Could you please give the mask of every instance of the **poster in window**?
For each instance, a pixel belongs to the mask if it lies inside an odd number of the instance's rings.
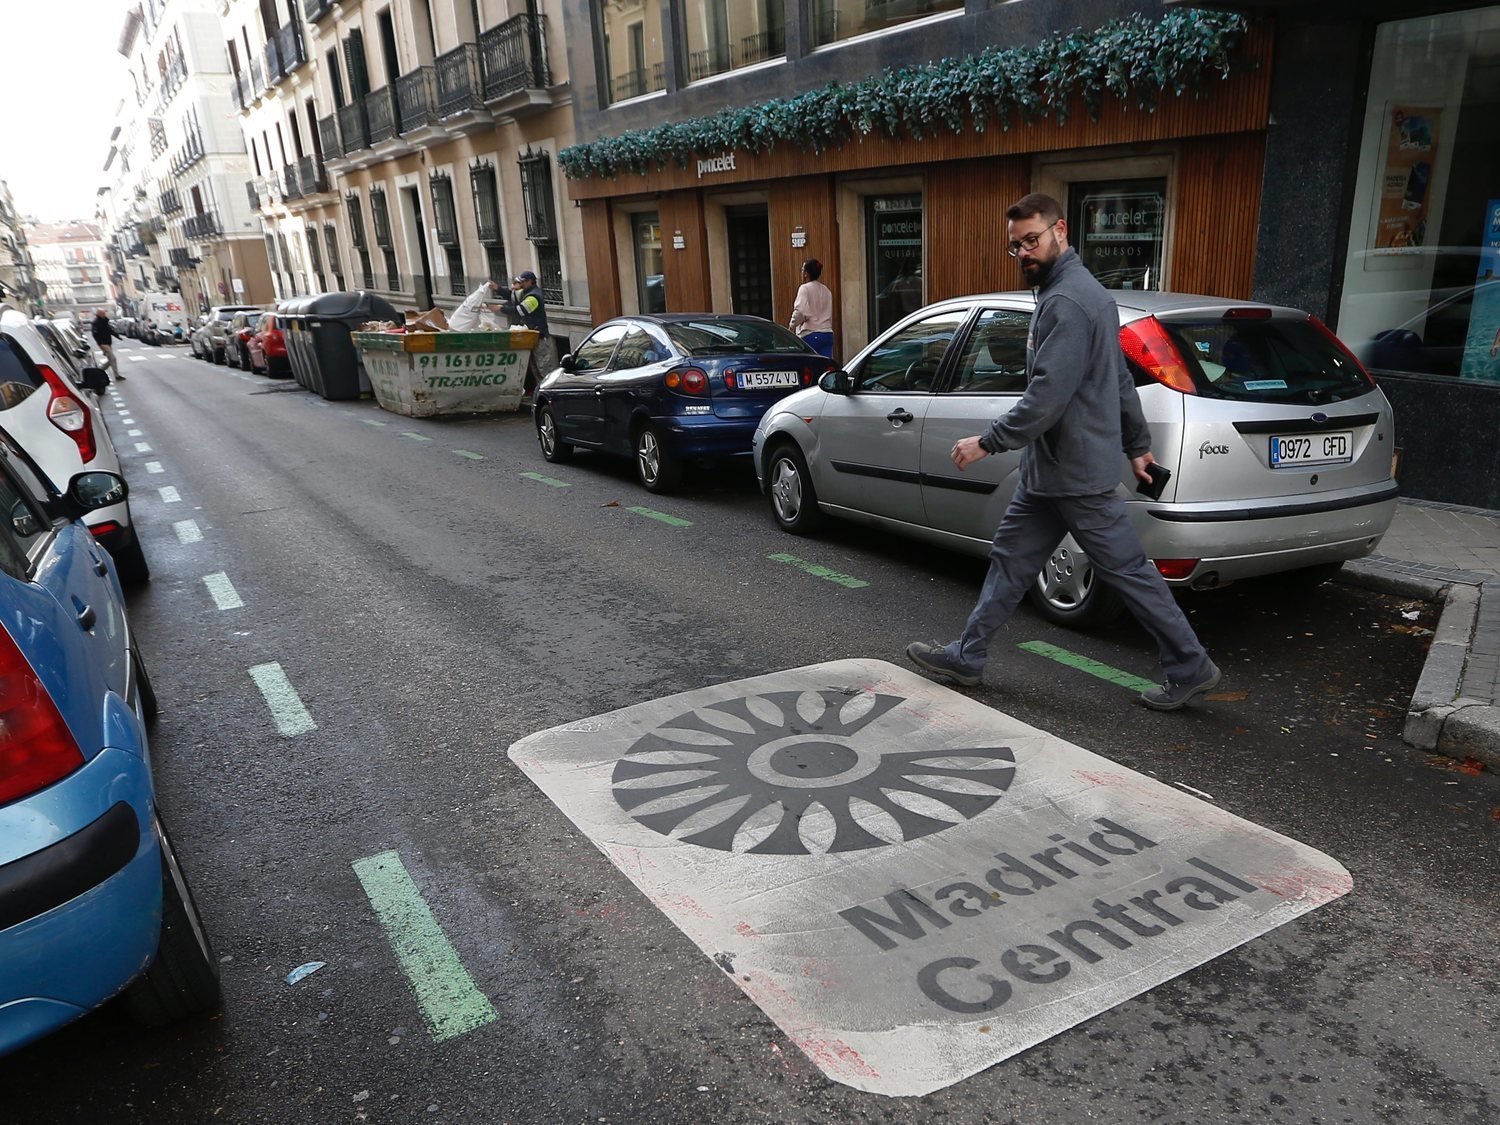
[[[1391,110],[1385,161],[1381,175],[1379,205],[1374,250],[1396,252],[1426,244],[1427,218],[1433,191],[1432,181],[1437,151],[1436,139],[1439,131],[1442,109],[1435,107],[1393,106]]]
[[[1460,373],[1461,379],[1500,383],[1500,199],[1492,199],[1488,202],[1481,240],[1481,251],[1462,367]]]

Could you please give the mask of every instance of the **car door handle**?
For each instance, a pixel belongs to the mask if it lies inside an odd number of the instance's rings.
[[[887,415],[887,420],[896,423],[905,423],[913,421],[915,416],[903,408],[897,408],[895,411]]]
[[[85,630],[91,630],[95,624],[97,619],[95,611],[89,606],[84,606],[82,610],[76,615],[81,628]]]
[[[108,567],[102,557],[95,555],[93,558],[93,567],[97,575],[102,577],[108,574]]]

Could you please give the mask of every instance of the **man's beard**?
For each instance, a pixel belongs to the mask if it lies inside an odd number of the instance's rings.
[[[1038,259],[1031,259],[1022,268],[1023,276],[1028,284],[1033,287],[1039,287],[1045,284],[1054,268],[1057,259],[1045,262]]]

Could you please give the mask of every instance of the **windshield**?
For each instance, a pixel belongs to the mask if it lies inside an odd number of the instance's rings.
[[[783,353],[812,354],[812,350],[790,331],[767,321],[755,320],[722,320],[706,319],[672,322],[663,326],[669,337],[676,346],[690,355]]]
[[[1370,383],[1355,362],[1310,321],[1291,319],[1172,319],[1158,318],[1182,357],[1200,396],[1243,401],[1314,403],[1345,399],[1370,391]]]

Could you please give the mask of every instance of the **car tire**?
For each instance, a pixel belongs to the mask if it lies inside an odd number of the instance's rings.
[[[214,349],[211,355],[211,362],[217,365],[226,365],[226,355],[225,351],[218,349]]]
[[[169,838],[158,816],[153,823],[160,847],[163,875],[161,930],[157,952],[147,969],[125,989],[122,996],[127,1012],[139,1025],[153,1029],[213,1010],[220,1001],[219,966]]]
[[[767,491],[773,516],[783,530],[796,535],[809,535],[823,523],[823,514],[817,503],[816,493],[804,455],[794,442],[786,441],[773,448],[766,466]]]
[[[1087,629],[1105,626],[1117,619],[1124,610],[1124,604],[1118,594],[1104,583],[1070,535],[1055,548],[1029,592],[1034,607],[1043,619],[1070,629]]]
[[[112,553],[117,573],[122,586],[137,586],[146,584],[150,579],[150,570],[137,531],[132,527],[129,543]]]
[[[646,424],[639,429],[633,443],[634,458],[638,479],[647,490],[655,494],[665,494],[674,491],[681,482],[681,463],[667,451],[660,429],[651,424]]]
[[[550,463],[566,462],[572,459],[575,446],[558,438],[555,417],[550,407],[544,407],[538,412],[537,421],[538,440],[544,459]]]

